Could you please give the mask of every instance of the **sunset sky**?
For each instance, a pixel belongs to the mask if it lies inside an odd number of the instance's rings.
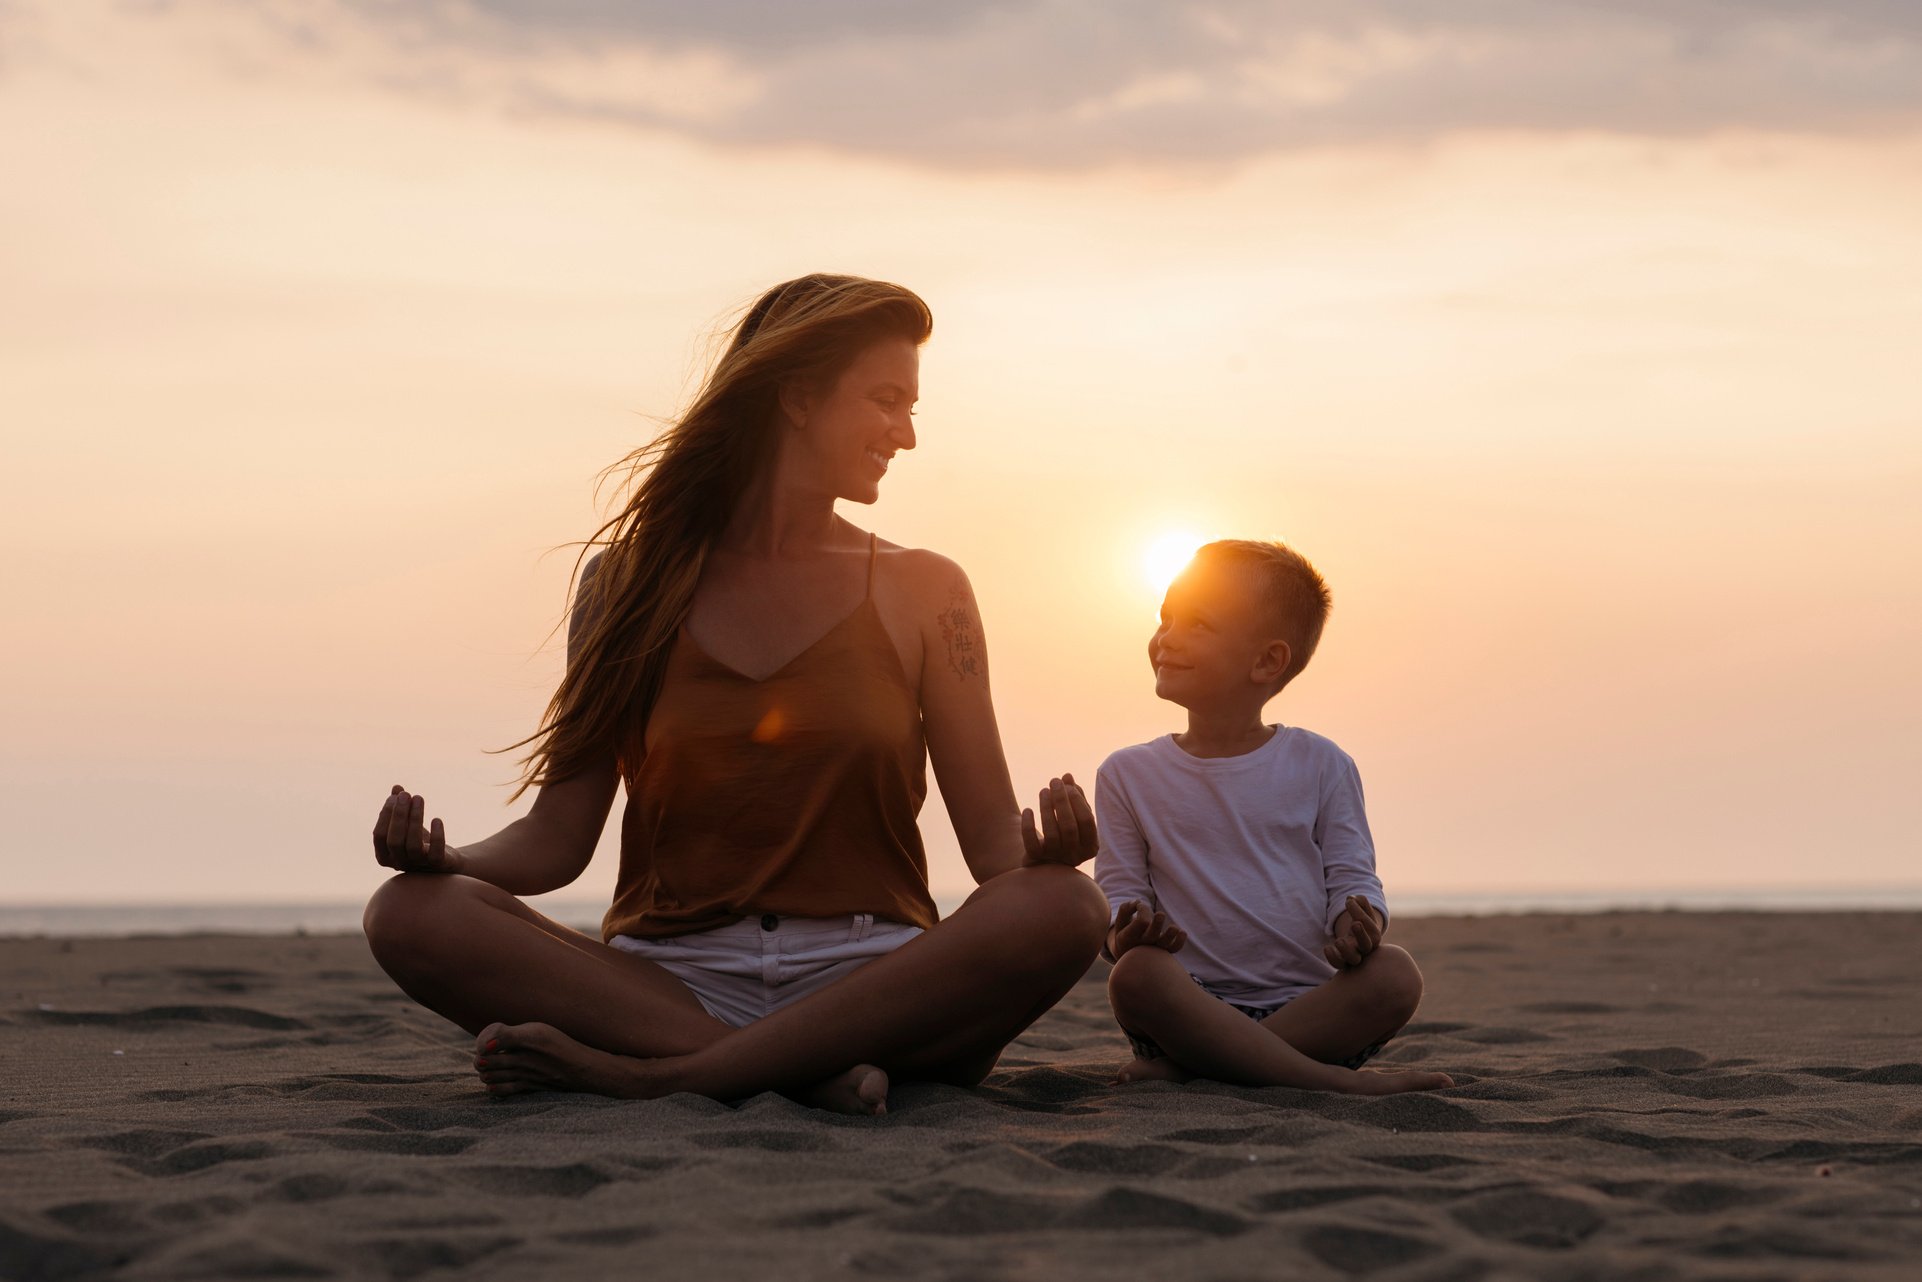
[[[816,269],[896,279],[931,303],[916,451],[896,461],[877,506],[849,518],[961,562],[982,601],[1002,731],[1020,794],[1181,723],[1154,695],[1143,649],[1159,594],[1142,569],[1148,547],[1173,535],[1283,537],[1322,567],[1336,602],[1320,655],[1270,712],[1333,737],[1359,761],[1389,893],[1922,885],[1922,377],[1922,10],[1909,3],[1239,2],[1168,4],[1003,0],[933,4],[294,0],[265,4],[0,0],[0,588],[6,592],[2,903],[355,900],[379,882],[366,832],[390,783],[423,792],[457,844],[506,823],[512,760],[486,754],[529,733],[555,681],[572,541],[598,525],[594,474],[655,432],[694,387],[716,326],[768,284]],[[923,812],[936,893],[958,895],[966,877],[938,797]],[[604,896],[613,875],[615,825],[573,898]]]

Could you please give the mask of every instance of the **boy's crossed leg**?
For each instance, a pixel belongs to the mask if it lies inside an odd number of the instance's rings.
[[[1281,1085],[1355,1093],[1382,1094],[1452,1086],[1446,1074],[1418,1071],[1359,1070],[1340,1066],[1388,1039],[1412,1017],[1421,996],[1420,973],[1406,950],[1382,944],[1358,963],[1339,971],[1332,979],[1258,1022],[1201,988],[1172,953],[1155,946],[1134,946],[1121,955],[1109,979],[1109,997],[1117,1019],[1132,1036],[1157,1043],[1167,1058],[1155,1060],[1136,1059],[1117,1080],[1184,1080],[1193,1075],[1246,1085]]]

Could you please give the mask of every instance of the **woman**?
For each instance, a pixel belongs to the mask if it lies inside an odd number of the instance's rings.
[[[891,1076],[978,1084],[1003,1049],[1085,973],[1107,927],[1106,901],[1076,866],[1096,853],[1093,816],[1072,777],[1051,781],[1034,813],[1017,810],[989,696],[985,645],[968,579],[950,560],[879,541],[836,514],[837,500],[872,504],[894,454],[914,447],[919,348],[932,331],[926,304],[899,285],[816,274],[774,288],[750,308],[687,414],[657,442],[630,457],[637,480],[625,510],[598,532],[571,611],[567,672],[535,736],[521,787],[539,788],[530,813],[482,841],[452,847],[420,798],[395,785],[373,830],[378,861],[399,871],[372,896],[364,923],[375,958],[410,996],[478,1035],[475,1065],[490,1093],[559,1088],[638,1098],[686,1090],[726,1100],[774,1089],[837,1111],[882,1114]],[[618,888],[598,942],[547,919],[518,898],[567,886],[587,867],[620,783],[627,785]],[[951,918],[937,923],[915,818],[925,794],[924,759],[931,759],[977,890]]]

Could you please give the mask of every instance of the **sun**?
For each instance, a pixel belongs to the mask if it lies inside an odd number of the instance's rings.
[[[1175,530],[1162,533],[1149,542],[1143,550],[1141,562],[1142,573],[1147,584],[1156,594],[1162,593],[1187,564],[1194,554],[1207,540],[1186,530]]]

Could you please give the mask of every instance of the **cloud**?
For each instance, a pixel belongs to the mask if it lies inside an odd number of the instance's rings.
[[[314,0],[306,20],[281,24],[306,33],[299,47],[318,57],[312,32],[360,28],[345,46],[380,62],[380,82],[487,98],[514,109],[663,129],[713,144],[818,147],[945,168],[1054,169],[1106,165],[1219,164],[1304,147],[1421,141],[1467,130],[1594,131],[1666,136],[1744,129],[1831,133],[1911,127],[1922,121],[1922,6],[1911,0],[1628,0],[1604,6],[1572,0],[961,0],[624,0]]]

